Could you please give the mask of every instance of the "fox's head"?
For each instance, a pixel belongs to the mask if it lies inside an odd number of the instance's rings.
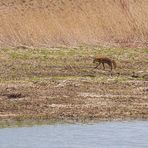
[[[99,62],[99,59],[95,57],[93,60],[93,63]]]
[[[95,57],[93,60],[93,63],[97,62],[96,61]]]

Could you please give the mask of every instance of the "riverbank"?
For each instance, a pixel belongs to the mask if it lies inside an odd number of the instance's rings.
[[[1,63],[0,68],[0,115],[1,125],[15,123],[22,123],[26,120],[26,123],[48,121],[55,122],[59,121],[74,122],[83,122],[101,120],[124,120],[141,119],[143,120],[148,119],[148,88],[147,49],[126,49],[91,47],[80,47],[76,48],[28,49],[30,48],[22,49],[21,48],[15,49],[0,49],[0,59]],[[113,59],[117,62],[117,69],[110,73],[109,69],[106,65],[106,71],[100,65],[99,69],[95,69],[92,60],[95,55],[100,55],[109,57]]]

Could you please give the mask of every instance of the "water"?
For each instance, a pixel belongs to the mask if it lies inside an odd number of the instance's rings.
[[[37,126],[32,127],[12,128],[8,128],[0,129],[0,148],[148,148],[148,122],[146,121],[138,121],[136,122],[103,122],[95,124],[90,125],[84,124],[69,124]]]

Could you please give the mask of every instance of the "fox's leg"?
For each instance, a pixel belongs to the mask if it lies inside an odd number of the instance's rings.
[[[108,64],[110,68],[110,76],[112,76],[112,70],[113,66],[112,68],[112,63],[108,63]]]
[[[112,72],[112,67],[113,69],[112,64],[112,63],[107,63],[109,66]]]
[[[97,63],[95,67],[95,68],[99,68],[97,67],[102,63]]]
[[[105,66],[104,63],[102,63],[103,67],[104,71],[105,70]]]
[[[111,62],[109,65],[111,69],[112,72],[112,67],[113,69],[112,64]]]

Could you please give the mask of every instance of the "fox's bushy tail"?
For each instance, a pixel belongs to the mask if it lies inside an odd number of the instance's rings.
[[[117,65],[115,61],[113,59],[112,62],[115,70],[117,67]]]

